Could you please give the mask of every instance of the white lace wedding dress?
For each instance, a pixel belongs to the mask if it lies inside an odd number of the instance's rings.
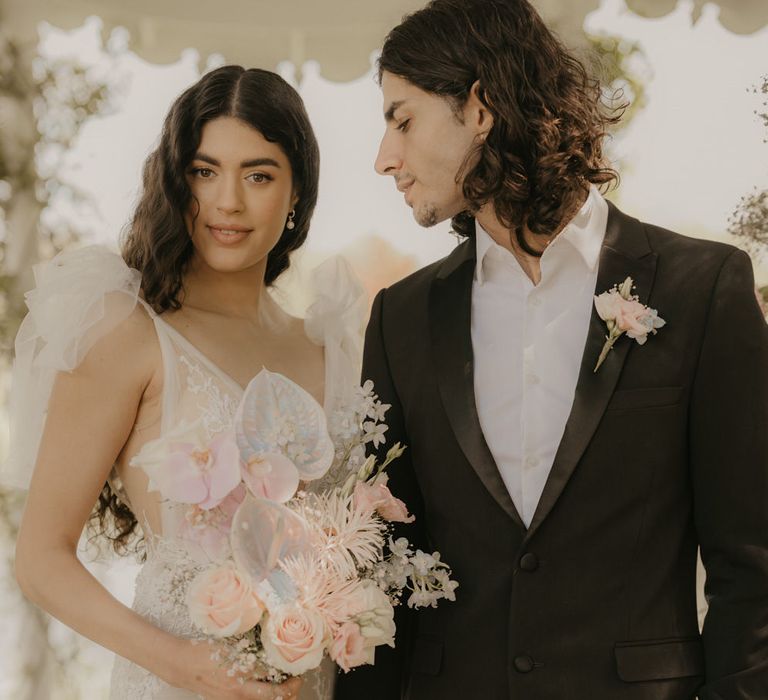
[[[140,276],[115,254],[102,247],[94,246],[62,254],[35,270],[37,286],[28,296],[30,312],[19,334],[17,345],[16,387],[12,410],[20,435],[11,462],[23,483],[36,455],[35,427],[41,429],[55,371],[74,369],[95,341],[142,303],[153,320],[162,352],[163,370],[162,414],[159,440],[181,424],[200,422],[209,438],[231,428],[244,389],[138,297]],[[144,530],[147,542],[147,558],[136,580],[134,610],[160,628],[187,639],[202,636],[190,620],[185,601],[187,586],[194,575],[217,559],[219,543],[190,538],[189,507],[158,499],[160,532],[152,532],[144,520]],[[341,259],[333,259],[320,266],[314,273],[315,300],[306,313],[305,330],[312,341],[324,346],[326,367],[324,409],[328,416],[358,381],[364,318],[367,308],[364,292]],[[193,700],[196,694],[169,686],[153,674],[123,658],[117,657],[111,681],[111,700]],[[320,669],[306,674],[299,700],[331,700],[336,667],[326,659]],[[221,509],[203,511],[210,517]]]

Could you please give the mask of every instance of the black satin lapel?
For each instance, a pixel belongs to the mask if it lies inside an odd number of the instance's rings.
[[[598,316],[593,304],[590,323],[573,404],[552,468],[528,531],[529,538],[548,515],[567,484],[598,426],[616,386],[629,350],[635,341],[625,336],[618,340],[597,372],[593,370],[606,339],[607,331],[605,322]],[[646,240],[638,222],[625,216],[612,208],[613,231],[610,226],[601,253],[595,293],[599,294],[622,282],[629,276],[633,278],[635,286],[633,293],[638,295],[642,303],[647,303],[654,280],[657,256],[647,249],[642,253],[642,242]],[[616,240],[617,215],[621,218],[631,233],[642,237],[642,241],[635,237],[621,245]],[[638,248],[643,256],[637,259]]]
[[[488,491],[503,509],[521,528],[525,528],[498,470],[497,466],[485,440],[478,418],[475,400],[473,370],[473,354],[471,338],[471,296],[474,267],[473,260],[469,258],[444,278],[438,277],[433,281],[430,293],[429,308],[432,349],[436,367],[441,400],[456,438],[467,459]]]

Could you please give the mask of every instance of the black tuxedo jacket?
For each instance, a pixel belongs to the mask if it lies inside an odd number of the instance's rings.
[[[452,254],[378,294],[367,333],[363,373],[384,402],[390,403],[388,439],[408,444],[406,455],[390,467],[391,489],[413,509],[418,521],[405,534],[422,547],[439,550],[459,581],[456,602],[414,612],[399,607],[397,649],[377,649],[377,664],[338,677],[336,700],[691,700],[755,700],[768,698],[768,330],[754,297],[751,264],[745,253],[726,245],[687,238],[629,218],[611,205],[595,291],[600,294],[631,275],[642,302],[656,309],[668,323],[643,346],[622,336],[597,373],[592,372],[607,331],[594,309],[573,405],[552,469],[529,529],[524,527],[484,440],[475,407],[470,317],[476,243],[465,240]],[[706,568],[709,609],[701,636],[698,629],[695,587],[697,546]]]

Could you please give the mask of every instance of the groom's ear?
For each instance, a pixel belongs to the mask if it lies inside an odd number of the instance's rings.
[[[468,98],[465,104],[465,123],[475,128],[479,136],[484,139],[493,126],[494,122],[494,117],[490,109],[485,91],[481,85],[479,80],[476,80],[470,89]]]

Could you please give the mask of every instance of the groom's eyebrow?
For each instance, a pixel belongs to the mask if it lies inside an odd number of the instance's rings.
[[[385,121],[387,124],[395,120],[394,115],[397,110],[404,104],[405,100],[401,100],[392,102],[387,110],[384,115]]]
[[[264,158],[249,159],[241,162],[239,167],[243,168],[258,167],[267,165],[279,168],[281,166],[278,162],[271,158],[264,157]],[[199,152],[195,154],[194,160],[199,160],[218,167],[221,165],[220,161],[203,153]]]

